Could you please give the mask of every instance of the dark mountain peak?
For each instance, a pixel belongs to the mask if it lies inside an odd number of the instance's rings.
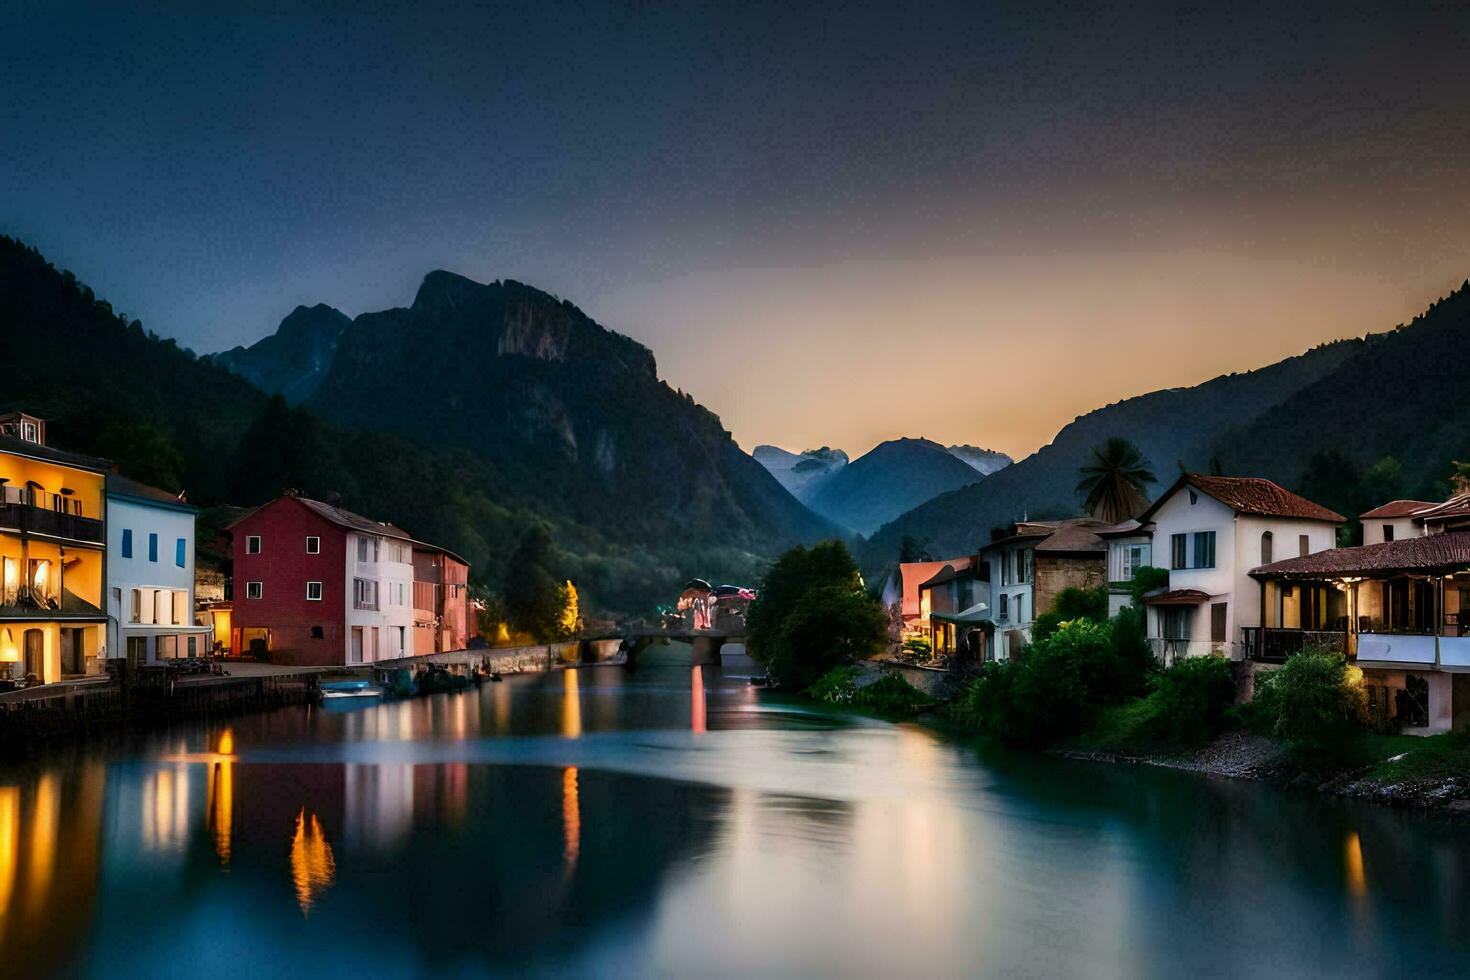
[[[425,275],[413,300],[412,309],[419,310],[451,309],[467,301],[479,291],[488,287],[464,276],[444,270],[433,270]]]
[[[248,347],[238,347],[211,356],[213,361],[239,375],[268,393],[281,395],[293,404],[300,403],[311,395],[329,367],[341,336],[353,323],[346,314],[326,304],[299,305],[281,321],[276,331]]]
[[[273,337],[262,338],[261,344],[274,339],[278,341],[311,340],[327,337],[333,339],[351,324],[351,320],[346,314],[324,303],[319,303],[312,306],[299,305],[283,319]]]
[[[984,479],[985,475],[938,443],[925,438],[903,437],[881,443],[827,479],[806,503],[818,514],[862,534],[870,534],[883,524],[937,496]]]

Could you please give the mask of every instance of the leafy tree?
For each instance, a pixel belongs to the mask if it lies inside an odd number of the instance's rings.
[[[1147,500],[1146,486],[1157,481],[1141,451],[1136,445],[1120,437],[1110,437],[1103,446],[1092,449],[1092,460],[1081,468],[1082,477],[1075,489],[1086,494],[1083,509],[1102,520],[1114,523],[1123,521],[1142,510]]]
[[[535,522],[526,530],[508,565],[502,589],[505,611],[511,625],[518,630],[529,634],[541,643],[549,643],[564,637],[564,618],[568,598],[565,588],[550,570],[552,539],[549,529],[542,522]]]
[[[1298,483],[1298,492],[1306,498],[1338,512],[1350,520],[1339,532],[1338,545],[1344,546],[1356,543],[1357,531],[1356,522],[1350,519],[1370,508],[1365,503],[1362,472],[1354,461],[1338,449],[1333,448],[1314,453],[1309,459]]]
[[[1223,727],[1226,712],[1234,700],[1236,687],[1230,663],[1221,656],[1183,657],[1155,678],[1153,691],[1149,697],[1154,713],[1152,727],[1156,736],[1182,746],[1202,745],[1212,739]]]
[[[1451,464],[1451,473],[1449,479],[1452,492],[1457,495],[1463,493],[1470,492],[1470,463],[1454,460]]]
[[[1384,456],[1365,471],[1361,482],[1364,496],[1365,510],[1393,500],[1403,498],[1406,493],[1405,480],[1403,466],[1392,456]],[[1351,517],[1364,511],[1357,511],[1352,514],[1344,514]]]
[[[803,688],[846,657],[868,655],[882,647],[888,621],[880,604],[864,592],[861,577],[844,543],[832,540],[809,548],[798,547],[785,552],[770,569],[747,616],[746,641],[750,655],[767,666],[780,684]]]

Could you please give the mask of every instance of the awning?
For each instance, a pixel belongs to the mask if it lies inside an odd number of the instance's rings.
[[[962,611],[954,613],[939,613],[931,612],[930,618],[961,624],[974,624],[989,623],[990,619],[989,605],[983,603],[977,603]]]
[[[1199,605],[1211,599],[1211,595],[1200,590],[1194,589],[1178,589],[1152,595],[1145,595],[1143,602],[1150,605]]]

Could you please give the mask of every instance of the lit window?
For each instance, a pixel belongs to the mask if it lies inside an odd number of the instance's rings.
[[[246,555],[253,555],[261,553],[262,538],[257,535],[252,535],[246,537]]]
[[[259,581],[251,581],[246,583],[246,599],[258,599],[262,598],[263,590],[263,583]]]

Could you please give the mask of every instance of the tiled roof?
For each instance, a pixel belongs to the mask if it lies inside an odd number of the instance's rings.
[[[298,501],[329,521],[347,529],[360,531],[412,541],[411,535],[393,525],[376,521],[334,505],[304,497],[296,497]]]
[[[1099,526],[1080,522],[1065,524],[1036,545],[1036,552],[1072,554],[1105,553],[1106,545],[1097,533]]]
[[[1196,589],[1177,589],[1144,596],[1144,604],[1155,605],[1198,605],[1212,598],[1209,593]]]
[[[1191,473],[1183,475],[1174,485],[1163,493],[1138,519],[1147,522],[1162,504],[1182,487],[1190,486],[1212,497],[1241,514],[1260,516],[1293,518],[1340,524],[1347,522],[1343,516],[1294,493],[1267,479],[1252,477],[1226,477]]]
[[[1461,517],[1470,514],[1470,493],[1463,493],[1455,496],[1441,503],[1430,504],[1415,513],[1416,519],[1422,522],[1441,520],[1454,517]]]
[[[1449,532],[1356,547],[1331,549],[1306,556],[1276,562],[1253,569],[1249,574],[1258,578],[1317,578],[1388,577],[1405,573],[1428,574],[1470,569],[1470,532]]]
[[[1408,517],[1421,510],[1435,507],[1438,503],[1415,500],[1399,499],[1384,504],[1360,515],[1360,519],[1388,519]]]
[[[1095,533],[1102,538],[1116,538],[1151,534],[1152,526],[1131,518],[1117,524],[1096,528]]]

